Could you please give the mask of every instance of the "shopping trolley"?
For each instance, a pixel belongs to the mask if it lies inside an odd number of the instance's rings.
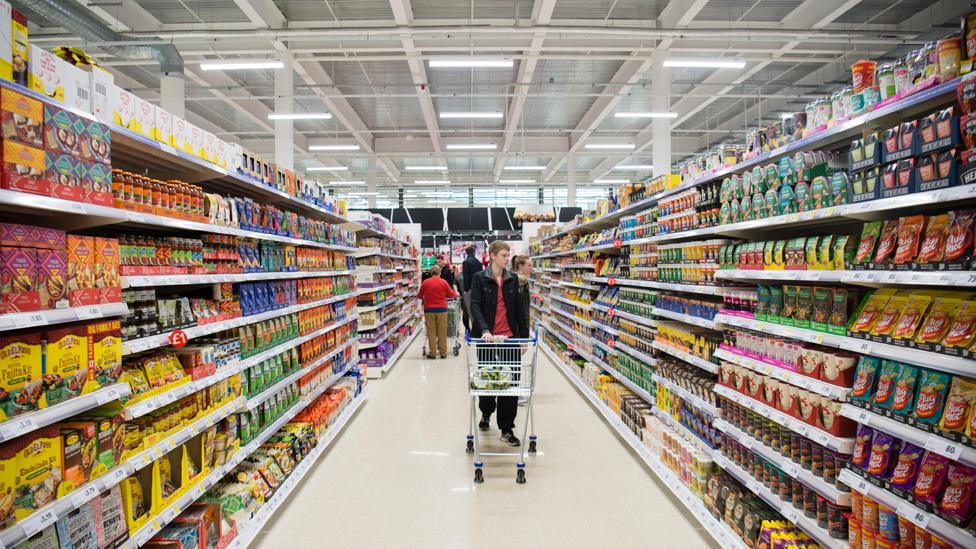
[[[475,483],[484,481],[482,455],[497,456],[518,456],[516,482],[520,484],[525,483],[525,445],[521,446],[518,453],[482,453],[477,435],[477,399],[482,396],[507,396],[515,398],[525,397],[527,404],[525,408],[524,427],[522,440],[528,440],[528,453],[536,454],[537,437],[534,433],[532,413],[532,396],[535,385],[538,342],[537,334],[532,338],[519,339],[513,338],[494,338],[489,341],[473,339],[466,335],[467,348],[468,388],[471,399],[469,429],[466,452],[475,454]]]
[[[453,355],[458,357],[461,346],[459,335],[459,327],[461,319],[461,311],[462,303],[461,299],[452,299],[448,300],[447,323],[447,337],[455,339],[453,346]]]

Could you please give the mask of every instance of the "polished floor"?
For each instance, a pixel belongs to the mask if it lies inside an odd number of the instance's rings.
[[[348,548],[519,548],[683,548],[711,547],[710,539],[622,443],[540,351],[539,374],[535,400],[540,454],[528,460],[527,484],[517,486],[512,458],[488,458],[485,483],[474,485],[471,457],[463,451],[469,408],[463,350],[460,358],[431,360],[421,359],[422,334],[384,379],[370,381],[368,401],[253,545],[261,549]],[[481,439],[491,449],[502,450],[496,429]]]

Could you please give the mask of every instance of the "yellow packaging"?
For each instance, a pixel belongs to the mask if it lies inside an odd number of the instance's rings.
[[[122,372],[122,349],[120,320],[116,319],[108,321],[95,323],[87,325],[88,350],[92,369],[90,377],[92,385],[91,391],[114,384],[118,382]]]
[[[13,525],[16,519],[14,510],[15,500],[17,461],[20,444],[20,438],[0,445],[0,529],[5,529]]]
[[[889,300],[880,316],[872,327],[870,333],[875,336],[887,336],[891,335],[901,314],[902,310],[909,301],[909,295],[896,295]]]
[[[908,301],[904,307],[893,332],[892,337],[896,339],[904,339],[913,338],[927,312],[933,300],[932,294],[916,292],[912,294]]]
[[[5,0],[0,0],[0,78],[8,80],[12,80],[13,76],[12,63],[12,49],[13,41],[12,32],[13,26],[12,13],[12,9],[9,3]]]
[[[44,376],[46,381],[44,392],[47,406],[61,403],[81,395],[89,377],[88,358],[89,358],[88,341],[84,326],[73,326],[71,327],[48,331],[45,336],[45,361]]]
[[[63,469],[60,432],[56,426],[50,426],[23,436],[26,440],[17,457],[17,473],[15,479],[17,497],[15,503],[15,514],[18,521],[27,517],[42,507],[54,501],[57,497]]]
[[[858,311],[853,323],[851,325],[851,331],[857,333],[867,333],[872,329],[884,311],[888,302],[895,294],[897,290],[890,288],[884,288],[876,291],[866,298],[864,304]]]
[[[17,335],[0,337],[0,387],[6,395],[0,401],[0,420],[6,420],[17,415],[39,409],[43,394],[43,374],[41,337],[39,333],[28,333]]]
[[[27,20],[20,12],[14,10],[12,14],[11,37],[12,59],[12,80],[26,87],[28,78],[29,54],[29,44],[28,40],[29,34]]]
[[[154,514],[159,507],[154,499],[153,495],[158,487],[158,468],[155,461],[148,466],[138,470],[131,476],[123,480],[120,485],[122,493],[124,510],[127,525],[130,532],[137,530],[147,523],[150,516]]]

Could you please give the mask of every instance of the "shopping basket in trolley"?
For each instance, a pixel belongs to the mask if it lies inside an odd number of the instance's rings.
[[[468,388],[471,399],[469,428],[466,451],[475,454],[475,483],[484,482],[482,456],[518,456],[516,467],[516,483],[525,484],[525,446],[521,446],[518,453],[481,453],[479,438],[475,436],[478,418],[477,399],[483,396],[525,397],[527,403],[525,410],[523,440],[528,440],[528,453],[536,453],[537,438],[533,430],[532,397],[534,391],[538,344],[537,337],[523,339],[511,338],[493,338],[488,341],[471,339],[469,335],[465,337],[467,344]]]
[[[461,299],[448,300],[447,323],[447,337],[456,339],[453,346],[453,355],[458,357],[461,345],[459,338],[459,327],[461,319],[461,311],[462,303]]]

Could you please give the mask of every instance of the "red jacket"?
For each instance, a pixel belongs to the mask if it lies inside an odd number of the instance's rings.
[[[425,280],[421,285],[417,296],[422,300],[422,304],[425,311],[436,312],[442,312],[447,310],[447,298],[452,297],[457,297],[460,295],[442,278],[432,276]]]

